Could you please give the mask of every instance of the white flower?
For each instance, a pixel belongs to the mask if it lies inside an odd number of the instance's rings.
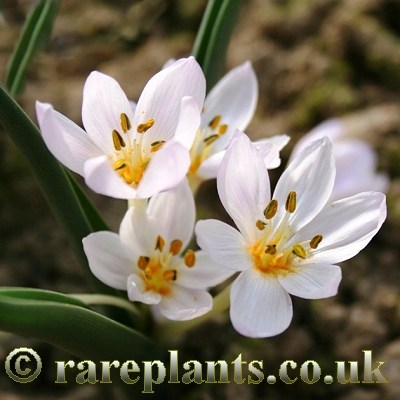
[[[195,230],[199,245],[215,262],[226,268],[241,272],[232,285],[230,316],[236,331],[250,337],[266,337],[278,334],[287,328],[292,318],[292,306],[290,294],[309,299],[318,299],[335,295],[341,278],[341,269],[334,264],[350,258],[364,248],[380,227],[386,216],[385,196],[381,193],[367,192],[326,205],[332,190],[335,174],[335,167],[329,140],[325,138],[315,142],[296,157],[281,176],[271,200],[268,174],[262,156],[244,134],[235,140],[228,149],[217,178],[219,196],[226,210],[232,218],[239,230],[217,220],[198,221]]]
[[[193,195],[185,178],[184,181],[172,190],[158,194],[150,199],[147,209],[130,207],[121,224],[119,234],[104,231],[93,233],[82,240],[92,273],[101,281],[114,288],[128,291],[129,300],[154,305],[164,317],[175,320],[188,320],[199,316],[209,311],[212,306],[212,298],[206,289],[219,283],[232,275],[232,271],[220,268],[206,256],[204,252],[188,250],[182,254],[193,233],[195,218],[195,207]]]
[[[359,192],[372,190],[373,191],[387,192],[389,184],[389,180],[386,174],[376,172],[377,166],[377,157],[375,152],[368,143],[359,139],[355,139],[349,138],[344,135],[344,126],[342,122],[336,119],[332,119],[324,122],[313,129],[298,142],[293,150],[291,158],[292,158],[310,144],[314,140],[327,136],[331,141],[333,145],[333,151],[336,167],[336,179],[330,200],[335,200],[350,196]]]
[[[206,98],[201,119],[201,124],[190,151],[191,157],[191,164],[188,176],[190,180],[198,183],[204,180],[216,178],[219,167],[229,143],[236,129],[244,130],[252,119],[256,108],[258,96],[258,85],[256,76],[250,62],[246,62],[227,73],[212,89]],[[282,135],[257,141],[257,146],[263,149],[268,156],[265,160],[268,168],[276,168],[280,164],[279,152],[287,143],[289,139],[286,135]]]
[[[147,198],[177,185],[186,174],[190,165],[189,151],[200,123],[200,113],[205,95],[205,79],[200,67],[192,56],[175,62],[152,77],[144,89],[136,106],[129,101],[119,85],[113,78],[98,72],[92,72],[86,82],[83,95],[82,118],[86,132],[74,123],[53,109],[51,105],[37,102],[36,107],[38,120],[43,138],[47,146],[59,161],[73,171],[85,177],[86,184],[95,192],[122,199]]]

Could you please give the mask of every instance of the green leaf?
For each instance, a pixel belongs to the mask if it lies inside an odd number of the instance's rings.
[[[60,348],[79,358],[93,361],[110,360],[133,360],[137,362],[155,359],[159,356],[159,349],[148,338],[136,331],[88,309],[85,304],[73,297],[54,292],[40,290],[19,288],[2,288],[0,292],[0,330],[21,335],[33,337]]]
[[[8,72],[6,82],[8,88],[13,95],[20,93],[24,84],[26,71],[36,51],[45,44],[50,36],[52,28],[57,13],[59,1],[55,0],[41,0],[32,10],[27,19],[11,60],[8,68]]]
[[[206,77],[208,91],[215,85],[223,74],[226,54],[230,38],[234,28],[237,23],[237,19],[244,0],[209,0],[195,42],[192,53],[200,64]]]

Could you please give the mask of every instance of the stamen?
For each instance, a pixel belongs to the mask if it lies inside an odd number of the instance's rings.
[[[278,204],[277,200],[273,199],[268,203],[264,211],[264,215],[266,219],[270,219],[274,217],[276,213],[278,208]]]
[[[288,213],[293,213],[296,209],[296,193],[295,191],[291,191],[288,195],[285,206],[286,211],[290,212]]]
[[[164,280],[169,281],[175,281],[177,277],[177,271],[175,270],[170,269],[165,271],[164,270],[163,276]]]
[[[182,247],[183,243],[181,240],[177,239],[176,239],[172,241],[170,245],[170,249],[169,252],[173,255],[177,255],[180,251]]]
[[[120,118],[121,126],[124,133],[125,133],[131,129],[131,125],[130,121],[128,117],[125,113],[121,113]]]
[[[137,128],[137,132],[140,133],[144,133],[154,125],[155,120],[151,118],[145,122],[138,125]]]
[[[114,129],[112,132],[113,145],[114,145],[115,150],[120,151],[122,147],[125,147],[126,145],[123,139],[119,133]]]
[[[186,266],[190,268],[194,266],[195,265],[196,257],[195,253],[193,250],[189,249],[190,250],[187,250],[184,256],[184,262]]]
[[[113,163],[113,169],[116,170],[116,171],[121,169],[125,167],[126,166],[125,162],[121,160],[117,160],[117,161]]]
[[[276,253],[276,245],[267,245],[266,247],[265,254],[275,255]]]
[[[221,124],[218,129],[218,132],[220,135],[225,134],[228,128],[228,125],[226,124]]]
[[[209,123],[209,127],[214,130],[217,128],[220,122],[222,117],[220,116],[222,115],[216,115]]]
[[[317,249],[318,246],[321,242],[323,238],[323,236],[321,235],[316,235],[315,238],[314,236],[310,242],[310,247],[313,249]]]
[[[145,269],[149,263],[150,259],[149,257],[145,256],[141,256],[138,258],[137,265],[141,270],[145,270]]]
[[[165,241],[159,234],[156,239],[155,246],[155,250],[158,250],[163,251],[163,249],[165,245]]]
[[[151,144],[151,152],[155,152],[161,148],[164,143],[165,145],[165,141],[161,140],[157,141],[156,141],[152,143]]]
[[[256,226],[259,230],[263,230],[265,228],[266,224],[266,223],[260,220],[257,220],[256,222]]]
[[[294,246],[293,247],[293,251],[292,249],[293,254],[294,254],[299,257],[303,259],[305,259],[307,255],[306,251],[305,251],[304,247],[298,244]]]
[[[123,171],[122,176],[125,181],[127,184],[131,184],[135,181],[133,176],[131,168],[127,167],[125,167]]]
[[[203,140],[205,144],[206,145],[210,145],[214,142],[219,138],[219,135],[218,134],[214,134],[212,135],[211,135],[207,137]]]

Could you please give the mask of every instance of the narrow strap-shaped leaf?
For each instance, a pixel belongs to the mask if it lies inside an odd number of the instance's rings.
[[[240,9],[244,0],[209,0],[192,52],[195,57],[201,66],[206,77],[208,91],[217,83],[223,72],[226,53],[231,35],[236,24]]]
[[[149,339],[137,332],[102,315],[88,309],[77,300],[68,296],[50,292],[20,289],[20,294],[14,287],[13,291],[0,290],[0,330],[26,336],[33,337],[60,348],[79,358],[93,361],[108,360],[133,360],[137,361],[157,359],[159,351]]]
[[[8,88],[13,95],[18,94],[21,90],[23,86],[27,69],[35,53],[48,39],[51,33],[52,28],[58,9],[58,0],[41,0],[32,10],[25,23],[20,37],[9,65],[6,83]]]

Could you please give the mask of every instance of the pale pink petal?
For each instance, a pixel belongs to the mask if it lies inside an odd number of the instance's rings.
[[[188,267],[182,263],[182,264],[178,270],[176,283],[182,286],[195,289],[203,289],[215,286],[221,283],[233,275],[234,271],[231,269],[227,269],[216,263],[203,251],[195,252],[196,259],[194,267]]]
[[[126,290],[128,276],[132,273],[132,260],[125,248],[122,244],[117,234],[110,232],[103,231],[93,233],[83,239],[83,247],[88,260],[89,266],[93,274],[101,281],[107,285],[119,290]]]
[[[167,296],[163,296],[161,301],[158,307],[161,314],[168,319],[182,321],[196,318],[210,311],[212,307],[212,298],[210,294],[203,290],[197,290],[184,288],[174,284],[171,294]]]
[[[183,97],[181,104],[181,110],[176,131],[173,137],[173,140],[179,142],[186,148],[190,150],[196,135],[198,129],[200,124],[200,112],[197,104],[193,97]]]
[[[212,179],[216,178],[221,164],[226,152],[226,150],[222,150],[212,155],[208,158],[202,162],[197,172],[197,174],[202,180]]]
[[[101,157],[94,158],[87,161],[84,166],[84,175],[86,184],[94,191],[97,193],[120,199],[131,199],[139,197],[137,191],[132,187],[125,183],[113,169],[107,156],[99,156]]]
[[[36,112],[42,136],[47,146],[53,155],[64,165],[71,170],[83,176],[83,167],[84,163],[87,159],[99,156],[101,153],[99,149],[90,139],[85,131],[73,122],[55,110],[51,105],[46,103],[36,102]]]
[[[317,249],[313,251],[313,256],[307,260],[313,263],[325,263],[334,264],[349,259],[355,255],[365,247],[380,228],[386,217],[386,198],[382,193],[370,192],[365,192],[354,196],[337,201],[327,207],[311,222],[301,230],[295,234],[287,245],[289,246],[306,240],[310,240],[317,235],[322,235],[323,238]]]
[[[192,192],[185,177],[182,182],[174,188],[168,191],[158,194],[150,199],[147,212],[157,223],[159,234],[161,234],[169,246],[170,242],[176,239],[180,239],[183,243],[182,250],[186,247],[190,240],[193,234],[195,219],[195,204]]]
[[[255,241],[259,232],[256,226],[256,221],[263,218],[263,211],[270,199],[270,189],[268,172],[265,166],[264,161],[248,137],[243,132],[233,139],[226,153],[219,170],[217,178],[217,185],[219,196],[223,205],[243,235],[250,243]]]
[[[288,221],[293,231],[296,231],[313,219],[321,210],[326,204],[332,192],[335,176],[335,165],[331,145],[327,137],[314,142],[302,152],[297,155],[282,174],[278,182],[274,193],[273,198],[277,200],[279,205],[277,215],[272,219],[272,223],[277,226],[286,213],[285,205],[289,192],[295,191],[297,195],[296,210],[289,216]]]
[[[125,113],[132,123],[134,116],[131,105],[125,94],[116,80],[100,72],[94,71],[89,76],[86,81],[84,88],[82,110],[82,118],[85,129],[92,141],[100,147],[103,153],[108,155],[114,152],[114,148],[112,136],[112,132],[115,128],[120,134],[124,134],[121,127],[121,114]]]
[[[155,153],[151,159],[138,186],[137,191],[139,198],[148,198],[162,191],[168,190],[176,186],[182,181],[186,174],[190,165],[190,156],[188,150],[179,143],[170,142],[165,144],[162,148]]]
[[[150,119],[154,119],[154,125],[145,133],[144,140],[150,144],[158,140],[169,140],[174,134],[176,130],[181,109],[181,101],[183,97],[188,96],[193,97],[197,104],[200,111],[202,107],[205,95],[205,80],[204,75],[198,63],[192,56],[188,58],[178,60],[159,72],[151,78],[145,87],[141,95],[137,104],[135,116],[135,126]]]
[[[195,230],[197,242],[201,249],[216,263],[232,271],[241,271],[252,266],[252,259],[247,249],[248,245],[242,235],[236,229],[225,223],[217,220],[209,219],[210,220],[199,221],[196,223]]]
[[[273,169],[279,167],[281,161],[280,156],[280,152],[285,145],[287,144],[290,139],[287,135],[278,135],[280,136],[269,137],[271,138],[261,139],[253,142],[263,158],[267,169]]]
[[[162,296],[158,293],[150,290],[146,290],[146,288],[142,278],[135,274],[129,276],[127,282],[127,286],[128,296],[130,301],[138,301],[143,303],[152,305],[161,303]]]
[[[259,273],[252,268],[241,273],[232,285],[230,299],[231,297],[230,317],[233,325],[236,330],[243,335],[254,338],[261,338],[274,336],[279,334],[285,330],[289,325],[291,321],[293,313],[292,304],[290,297],[280,284],[277,279],[269,275]]]
[[[278,280],[286,291],[293,295],[307,299],[318,299],[330,297],[336,295],[338,290],[338,287],[342,277],[341,268],[335,265],[317,264],[307,264],[303,265],[299,265],[294,271],[284,275],[278,275]]]

